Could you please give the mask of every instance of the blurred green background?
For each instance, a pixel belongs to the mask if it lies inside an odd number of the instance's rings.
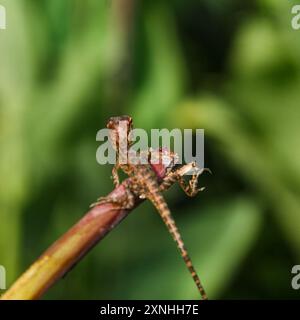
[[[0,264],[6,266],[9,284],[35,260],[48,246],[78,220],[98,196],[107,194],[112,188],[111,167],[98,165],[95,156],[98,144],[95,139],[97,131],[103,128],[108,117],[113,115],[130,114],[138,128],[205,128],[205,165],[213,170],[213,175],[203,175],[200,180],[207,190],[191,200],[176,186],[166,193],[166,197],[210,298],[298,298],[300,293],[291,288],[291,267],[300,263],[300,154],[299,146],[300,32],[291,28],[291,8],[295,1],[262,0],[250,1],[227,0],[151,1],[115,0],[9,0],[0,0],[7,10],[7,29],[0,31]],[[45,295],[45,299],[198,299],[198,293],[161,219],[149,203],[143,203],[96,247],[62,280]]]

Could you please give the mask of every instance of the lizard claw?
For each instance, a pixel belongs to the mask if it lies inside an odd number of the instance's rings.
[[[207,168],[203,168],[203,172],[205,172],[205,171],[210,173],[212,175],[213,174],[211,170],[212,169]]]
[[[200,175],[205,172],[210,172],[208,173],[212,174],[212,171],[208,168],[200,168],[196,166],[196,171],[198,175]]]

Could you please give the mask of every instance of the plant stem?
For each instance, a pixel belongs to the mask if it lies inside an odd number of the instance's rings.
[[[25,300],[38,299],[58,280],[62,277],[97,243],[124,218],[127,216],[130,210],[119,209],[113,204],[108,203],[106,204],[101,204],[93,208],[77,223],[70,229],[49,248],[31,266],[12,286],[1,298],[3,300]],[[112,192],[116,197],[120,197],[124,196],[125,190],[125,186],[121,185]]]
[[[1,300],[30,300],[39,298],[57,281],[61,278],[79,261],[83,258],[91,248],[101,240],[104,236],[121,222],[129,213],[133,209],[143,201],[138,198],[132,208],[128,209],[122,209],[111,203],[100,204],[89,210],[83,218],[70,229],[39,257],[30,267],[11,287],[1,298]],[[125,198],[126,192],[124,183],[110,193],[117,199]],[[163,178],[165,174],[165,168],[160,165],[156,165],[155,172],[159,178]],[[182,176],[192,169],[192,165],[188,164],[180,168]]]

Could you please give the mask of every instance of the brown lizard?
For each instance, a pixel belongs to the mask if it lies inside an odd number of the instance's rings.
[[[150,159],[155,151],[147,151],[148,155],[149,163],[145,164],[137,163],[132,163],[128,158],[128,150],[132,144],[131,136],[130,135],[133,127],[131,117],[127,116],[111,117],[107,124],[107,128],[110,129],[110,140],[116,152],[117,160],[112,172],[113,181],[116,187],[120,184],[118,174],[118,168],[124,171],[130,178],[126,186],[127,196],[122,203],[117,204],[124,208],[128,208],[132,206],[136,197],[149,199],[157,209],[159,213],[176,243],[182,257],[203,299],[206,300],[207,296],[205,291],[196,272],[180,234],[166,202],[162,196],[162,192],[170,187],[176,180],[188,196],[194,196],[203,189],[197,189],[198,179],[199,175],[206,169],[201,169],[197,168],[195,162],[191,166],[196,170],[188,184],[183,178],[181,171],[174,169],[176,162],[176,154],[162,149],[157,152],[158,157],[169,156],[167,172],[165,177],[162,181],[158,181],[158,179]],[[116,203],[116,199],[108,197],[98,198],[98,202],[92,205],[108,202]]]

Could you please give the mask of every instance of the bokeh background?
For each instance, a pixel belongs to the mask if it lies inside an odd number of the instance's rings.
[[[103,128],[108,117],[113,115],[130,114],[138,128],[205,128],[205,165],[213,170],[213,175],[203,175],[200,180],[206,190],[195,198],[189,200],[176,185],[165,194],[210,298],[240,299],[251,298],[299,298],[299,293],[291,288],[291,266],[300,263],[300,155],[299,147],[300,32],[291,28],[291,9],[295,1],[262,0],[250,1],[227,0],[151,1],[117,0],[9,0],[0,0],[7,10],[7,29],[0,33],[0,263],[6,267],[9,285],[55,240],[79,219],[98,196],[107,194],[112,188],[110,173],[111,167],[98,165],[95,157],[98,144],[95,139],[97,131]],[[155,210],[149,203],[143,203],[96,247],[62,280],[45,295],[45,299],[197,299],[198,294],[169,234]]]

